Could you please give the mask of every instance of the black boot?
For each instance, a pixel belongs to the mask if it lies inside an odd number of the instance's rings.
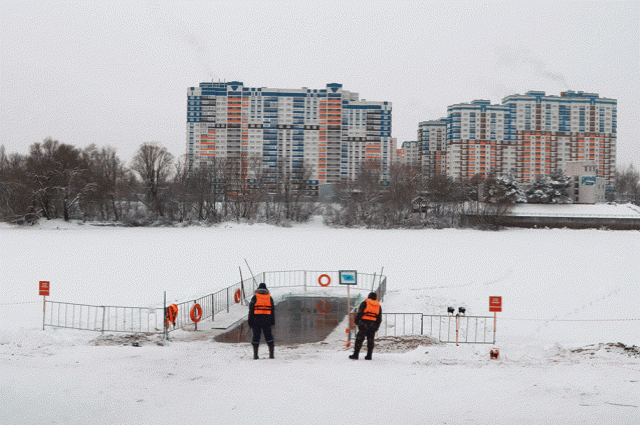
[[[365,356],[365,360],[372,360],[372,357],[373,347],[368,347],[367,351],[367,355]]]
[[[254,359],[259,359],[258,354],[258,352],[259,344],[253,344],[253,349]]]
[[[269,357],[270,359],[274,359],[274,343],[272,342],[270,343],[268,343],[269,353]]]
[[[356,360],[359,358],[359,352],[361,348],[362,347],[357,344],[354,347],[354,353],[348,357],[351,359]]]

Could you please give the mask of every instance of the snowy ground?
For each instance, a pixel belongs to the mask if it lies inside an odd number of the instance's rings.
[[[155,424],[166,422],[301,424],[610,424],[640,424],[640,232],[588,230],[508,230],[494,233],[469,230],[399,230],[329,229],[318,221],[288,229],[267,226],[227,224],[216,227],[160,228],[131,228],[100,227],[53,221],[31,228],[0,227],[0,360],[1,364],[0,419],[1,424]],[[488,315],[488,296],[503,296],[503,313],[498,313],[497,360],[489,359],[490,345],[434,344],[419,338],[380,342],[372,361],[349,361],[343,325],[322,343],[276,347],[276,360],[251,360],[249,345],[212,342],[211,322],[204,322],[200,332],[175,331],[168,342],[157,338],[42,328],[42,297],[38,296],[38,280],[51,281],[51,300],[101,305],[160,306],[164,290],[170,300],[183,301],[239,282],[239,266],[249,276],[245,258],[254,273],[273,270],[354,270],[387,275],[389,291],[382,308],[387,312],[446,313],[446,306],[465,306],[469,315]]]

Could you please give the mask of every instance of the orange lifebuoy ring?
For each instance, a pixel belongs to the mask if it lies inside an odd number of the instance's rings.
[[[192,321],[194,322],[198,322],[201,320],[202,316],[202,309],[200,305],[196,303],[197,304],[194,304],[190,311],[190,316]]]
[[[241,292],[239,288],[234,294],[234,299],[235,303],[240,303],[241,299]]]
[[[317,310],[321,312],[322,313],[327,313],[330,311],[331,307],[331,306],[330,302],[326,301],[319,301],[317,304]]]
[[[327,274],[323,274],[319,276],[318,281],[319,285],[324,287],[329,286],[331,282],[331,278]],[[327,280],[326,283],[322,283],[324,282],[322,281],[325,276]]]

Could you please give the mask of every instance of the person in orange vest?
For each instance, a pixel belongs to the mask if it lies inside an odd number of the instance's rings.
[[[354,348],[354,353],[348,357],[355,360],[359,359],[359,353],[364,341],[365,337],[367,338],[367,354],[365,357],[366,360],[371,360],[374,347],[374,337],[380,326],[382,318],[382,310],[380,304],[377,300],[377,293],[371,292],[368,296],[360,305],[356,317],[355,322],[358,327]]]
[[[253,347],[254,359],[258,359],[258,350],[262,332],[269,348],[269,358],[274,359],[274,339],[271,327],[275,325],[275,306],[272,298],[267,288],[265,283],[261,283],[258,287],[250,302],[248,322],[253,331],[253,336],[252,343]]]

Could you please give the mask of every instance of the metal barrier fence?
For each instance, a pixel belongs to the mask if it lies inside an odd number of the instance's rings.
[[[444,343],[458,343],[495,344],[495,329],[493,316],[469,316],[461,315],[457,316],[445,315],[425,315],[421,313],[384,313],[379,333],[382,336],[427,335]]]
[[[166,329],[168,332],[194,325],[190,312],[196,303],[202,310],[201,320],[208,319],[215,320],[215,315],[224,311],[229,312],[232,306],[243,303],[248,303],[259,283],[265,282],[269,288],[304,287],[305,290],[310,289],[331,290],[338,286],[339,271],[301,271],[286,271],[264,272],[208,295],[189,301],[177,303],[178,311],[175,322]],[[105,332],[148,333],[157,333],[165,331],[166,306],[157,308],[112,306],[98,306],[51,301],[46,300],[43,326],[56,327]],[[386,277],[374,274],[357,273],[357,285],[351,285],[350,289],[365,291],[376,291],[381,301],[386,291]]]
[[[45,301],[44,325],[48,326],[105,332],[150,333],[164,332],[166,312],[164,307],[156,308],[112,306],[98,306],[50,301]],[[264,282],[271,289],[294,287],[302,287],[306,289],[332,289],[337,286],[338,272],[301,271],[262,272],[254,278],[249,278],[216,292],[197,299],[176,304],[178,308],[178,313],[174,324],[167,328],[168,332],[194,325],[190,313],[193,306],[198,303],[202,310],[201,320],[210,318],[214,321],[215,315],[224,311],[229,312],[232,306],[243,303],[248,303],[258,284]],[[384,313],[378,335],[383,336],[426,335],[445,343],[474,343],[495,344],[494,316],[475,316],[427,315],[420,313]],[[384,298],[386,291],[386,277],[373,274],[358,273],[358,285],[350,285],[350,289],[369,292],[377,291],[379,301]],[[358,306],[354,304],[352,312],[356,312]]]
[[[120,306],[97,306],[59,302],[45,301],[45,308],[44,325],[49,326],[84,330],[141,333],[150,333],[157,332],[162,329],[163,317],[163,308],[124,307]]]

